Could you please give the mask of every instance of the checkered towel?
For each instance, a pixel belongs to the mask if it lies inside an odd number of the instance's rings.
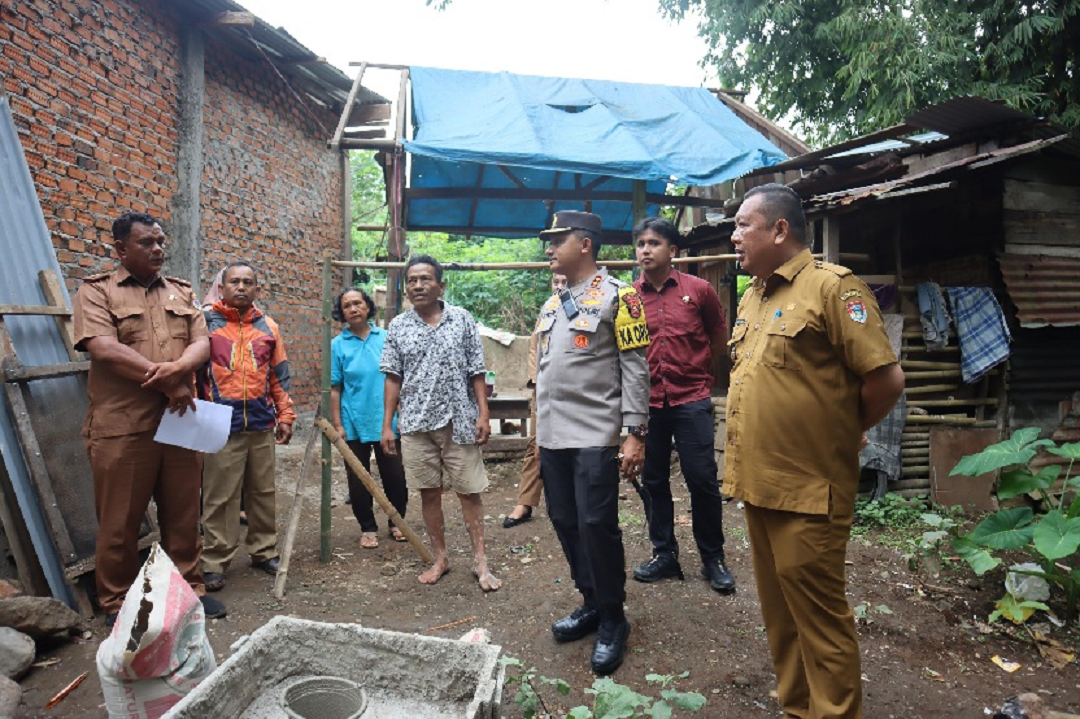
[[[947,289],[961,349],[962,373],[964,382],[969,384],[977,381],[989,370],[1007,359],[1010,354],[1009,345],[1011,337],[1004,315],[990,288],[982,287],[949,287]]]

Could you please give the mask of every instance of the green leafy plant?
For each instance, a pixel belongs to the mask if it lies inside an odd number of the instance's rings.
[[[871,615],[875,613],[883,615],[891,615],[895,613],[886,605],[883,604],[872,606],[868,600],[856,605],[852,608],[855,619],[857,623],[868,624],[872,624],[874,620]]]
[[[1017,431],[1008,439],[962,459],[949,475],[975,476],[1000,469],[1002,473],[995,493],[1000,501],[1026,494],[1036,494],[1047,511],[1038,513],[1030,506],[1009,507],[992,513],[965,535],[955,534],[952,539],[952,548],[980,575],[1000,565],[1002,560],[995,553],[1013,552],[1026,554],[1040,569],[1013,573],[1041,577],[1064,592],[1067,620],[1075,619],[1080,592],[1080,479],[1072,474],[1073,465],[1080,456],[1080,443],[1058,445],[1047,439],[1039,439],[1038,428],[1025,428]],[[1040,603],[1024,602],[1007,593],[990,619],[1004,617],[1012,619],[1046,607]],[[1062,473],[1061,465],[1050,465],[1037,470],[1030,466],[1040,448],[1069,461],[1060,494],[1050,491]]]
[[[593,696],[592,707],[582,705],[572,708],[566,716],[572,719],[669,719],[674,708],[694,713],[706,706],[706,698],[697,692],[682,692],[673,687],[677,682],[688,677],[689,671],[676,675],[648,674],[645,681],[659,686],[660,699],[641,694],[607,677],[598,677],[590,688],[584,689],[585,694]],[[571,693],[571,686],[562,679],[546,677],[538,674],[535,667],[527,667],[517,658],[507,657],[500,660],[506,667],[515,667],[518,673],[506,675],[506,684],[518,686],[513,701],[520,706],[525,719],[546,719],[555,716],[548,707],[538,688],[548,686],[553,687],[558,695],[565,697]]]

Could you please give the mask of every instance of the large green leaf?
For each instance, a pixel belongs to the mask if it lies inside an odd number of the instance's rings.
[[[1060,465],[1049,465],[1040,469],[1038,473],[1034,474],[1025,467],[1020,469],[1003,472],[999,482],[996,493],[999,499],[1003,500],[1042,489],[1048,488],[1054,484],[1063,469]]]
[[[994,549],[1014,549],[1024,546],[1032,541],[1033,528],[1030,524],[1033,518],[1033,513],[1030,507],[1016,507],[997,512],[984,520],[970,533],[966,535],[968,539],[980,545]]]
[[[1076,552],[1080,545],[1080,518],[1068,518],[1058,510],[1052,510],[1042,517],[1035,527],[1033,535],[1033,539],[1036,549],[1044,556],[1049,559],[1054,560],[1069,556]]]
[[[980,576],[1000,565],[1001,561],[993,556],[985,549],[967,537],[955,537],[951,543],[953,548],[961,558],[968,562],[974,572]]]
[[[1069,444],[1064,444],[1059,447],[1048,447],[1047,451],[1053,454],[1066,458],[1074,460],[1080,459],[1080,443],[1067,443]]]
[[[1038,446],[1054,445],[1051,440],[1037,440],[1040,430],[1036,428],[1023,428],[1015,432],[1010,439],[995,444],[976,454],[963,457],[949,475],[979,476],[1007,466],[1025,464],[1035,456]]]
[[[706,705],[706,698],[698,692],[686,692],[686,693],[671,689],[666,689],[661,692],[661,696],[666,700],[670,702],[676,707],[683,710],[696,712]]]

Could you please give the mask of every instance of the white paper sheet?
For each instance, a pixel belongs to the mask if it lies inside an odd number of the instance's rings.
[[[207,453],[216,453],[223,448],[229,438],[233,408],[202,400],[194,399],[197,411],[193,412],[189,409],[181,416],[175,412],[165,411],[154,438],[159,443],[169,444]]]

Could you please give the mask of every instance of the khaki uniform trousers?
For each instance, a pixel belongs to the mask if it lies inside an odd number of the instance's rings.
[[[860,658],[853,615],[846,598],[845,557],[852,519],[851,515],[839,518],[766,509],[745,503],[745,513],[761,607],[778,685],[778,695],[786,717],[805,719],[861,719],[862,696]]]
[[[537,457],[536,448],[536,398],[534,393],[530,406],[530,429],[522,467],[517,504],[532,507],[539,506],[542,498],[543,486],[540,474],[540,463]]]
[[[276,503],[274,430],[252,432],[236,432],[231,434],[224,448],[217,453],[205,455],[205,466],[203,476],[203,510],[204,546],[202,558],[204,572],[225,573],[238,549],[240,541],[240,503],[242,491],[248,523],[246,547],[253,562],[261,562],[276,557]]]
[[[140,568],[138,549],[139,532],[151,498],[156,501],[161,546],[184,578],[199,596],[205,593],[202,574],[199,565],[201,542],[198,530],[199,514],[199,489],[203,462],[202,453],[153,441],[154,430],[112,437],[92,437],[84,440],[93,475],[95,508],[98,522],[95,562],[96,585],[99,605],[106,614],[117,613]]]

